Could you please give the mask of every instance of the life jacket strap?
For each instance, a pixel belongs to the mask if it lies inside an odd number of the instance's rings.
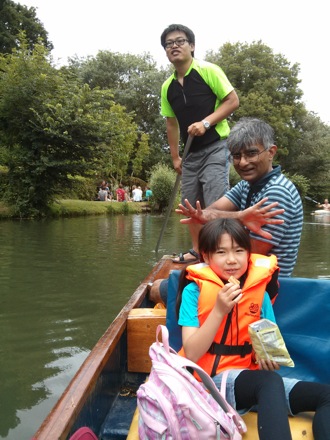
[[[250,344],[246,341],[243,345],[228,345],[216,343],[212,343],[208,351],[210,354],[219,355],[229,356],[234,355],[239,355],[244,358],[247,354],[251,354],[252,352],[252,345]]]

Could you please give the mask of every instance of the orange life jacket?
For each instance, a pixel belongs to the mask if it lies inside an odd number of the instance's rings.
[[[260,319],[260,315],[266,287],[274,272],[278,268],[276,255],[267,256],[251,253],[247,276],[242,289],[243,296],[238,303],[221,323],[210,348],[197,362],[209,375],[213,376],[224,370],[232,368],[240,368],[257,369],[258,367],[252,359],[252,348],[250,338],[248,334],[248,325]],[[187,278],[196,282],[199,287],[200,293],[198,303],[198,318],[201,327],[214,306],[218,292],[224,285],[223,281],[217,276],[209,266],[204,263],[187,266]],[[221,339],[225,333],[225,340]]]

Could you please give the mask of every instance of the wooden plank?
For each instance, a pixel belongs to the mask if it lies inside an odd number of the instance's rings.
[[[149,349],[151,344],[155,342],[157,325],[166,325],[166,309],[144,308],[140,308],[138,309],[132,309],[128,315],[127,324],[127,351],[128,371],[133,372],[138,372],[149,373],[151,368],[151,361],[149,355]]]
[[[127,440],[139,440],[138,429],[138,423],[139,411],[137,407],[136,410],[134,413],[132,421],[129,432],[127,438]]]
[[[289,417],[289,420],[292,437],[292,440],[313,440],[312,423],[313,413],[304,413],[294,417]],[[258,438],[257,425],[257,413],[251,412],[242,417],[247,425],[247,433],[243,437],[244,440],[255,440]]]
[[[292,440],[312,440],[314,439],[312,431],[312,423],[313,413],[304,413],[300,415],[293,417],[289,417],[290,428],[292,435]],[[259,436],[257,430],[257,413],[251,412],[243,416],[243,418],[247,426],[247,432],[242,436],[243,440],[257,440]],[[139,414],[138,407],[134,414],[128,435],[126,440],[139,440],[138,429],[138,412]]]

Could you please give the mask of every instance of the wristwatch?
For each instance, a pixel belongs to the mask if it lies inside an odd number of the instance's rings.
[[[209,122],[206,120],[202,120],[203,125],[206,130],[209,130],[211,126]]]

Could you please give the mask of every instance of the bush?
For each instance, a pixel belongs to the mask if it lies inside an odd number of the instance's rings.
[[[166,165],[162,164],[157,164],[152,170],[150,180],[150,187],[153,193],[153,203],[158,205],[158,209],[162,210],[168,206],[172,193],[177,175],[175,171],[171,169]]]
[[[290,175],[290,173],[284,172],[283,173],[286,177],[292,181],[292,182],[296,187],[302,199],[304,199],[307,194],[308,194],[310,186],[310,180],[304,176],[301,175],[296,173]]]
[[[236,171],[233,165],[230,165],[229,175],[229,179],[230,187],[231,188],[237,184],[238,182],[242,180],[238,173]]]
[[[98,189],[98,182],[93,178],[88,178],[79,176],[69,177],[69,185],[66,187],[58,187],[56,192],[57,198],[66,199],[91,200],[90,201],[97,199]]]
[[[143,212],[143,204],[138,203],[114,202],[85,201],[81,200],[67,200],[63,199],[53,203],[50,207],[49,217],[53,217],[57,218],[62,217],[77,217],[91,215],[115,215],[138,214]],[[2,213],[0,203],[0,219]]]

